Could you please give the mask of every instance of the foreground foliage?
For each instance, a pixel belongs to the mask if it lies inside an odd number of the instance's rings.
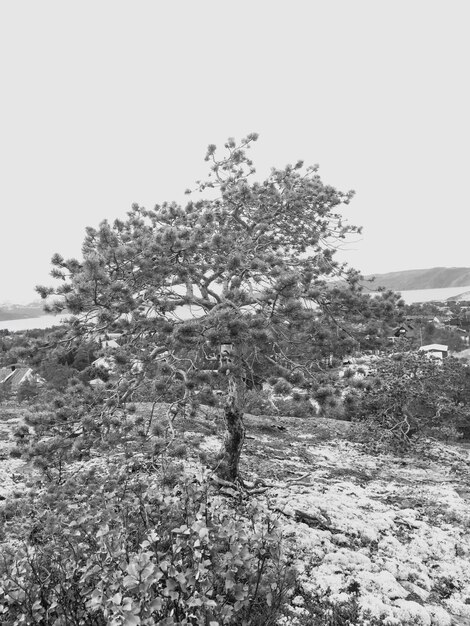
[[[126,625],[151,624],[171,625],[274,624],[292,581],[288,569],[282,564],[279,532],[273,520],[254,507],[231,510],[196,480],[183,480],[173,489],[164,488],[154,480],[150,487],[144,479],[132,477],[119,464],[104,473],[86,471],[28,501],[12,502],[2,512],[2,534],[7,533],[6,548],[2,550],[0,566],[0,618],[2,624]]]

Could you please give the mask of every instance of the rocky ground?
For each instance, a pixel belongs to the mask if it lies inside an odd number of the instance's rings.
[[[19,459],[10,458],[10,451],[14,446],[13,432],[19,427],[22,422],[18,407],[3,404],[0,408],[0,502],[17,490],[22,491],[26,478],[25,464]]]
[[[279,516],[290,555],[301,573],[299,593],[293,598],[292,615],[284,624],[309,623],[301,620],[311,597],[327,594],[332,603],[346,604],[354,597],[363,613],[374,617],[382,624],[451,625],[470,625],[470,452],[465,447],[432,443],[418,457],[369,454],[362,444],[352,442],[349,423],[330,420],[248,416],[246,420],[248,436],[242,466],[243,476],[252,481],[259,477],[272,486],[263,494],[257,496],[261,503]],[[199,442],[199,449],[211,453],[219,448],[221,439],[218,434],[201,436],[200,432],[188,431],[185,436]]]
[[[291,615],[281,623],[287,626],[310,624],[307,618],[310,598],[327,596],[332,605],[344,606],[353,598],[361,613],[376,618],[375,623],[426,626],[470,625],[470,452],[463,446],[431,443],[425,452],[414,456],[398,456],[368,453],[362,444],[354,442],[349,423],[319,418],[305,419],[267,416],[246,416],[247,437],[242,463],[243,477],[251,482],[260,479],[269,486],[265,492],[254,496],[280,520],[285,540],[285,553],[300,572],[299,585],[292,600]],[[214,411],[204,411],[195,419],[176,421],[177,435],[190,453],[184,463],[188,472],[203,472],[219,450],[223,434],[223,423]],[[10,459],[8,455],[12,432],[20,418],[11,416],[0,422],[0,500],[15,490],[22,490],[26,469],[19,460]],[[148,407],[141,404],[139,410],[147,413]]]

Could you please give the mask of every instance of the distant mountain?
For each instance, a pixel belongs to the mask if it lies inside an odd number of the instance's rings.
[[[470,268],[465,267],[455,268],[436,267],[435,268],[416,270],[409,270],[380,274],[371,275],[364,277],[367,279],[375,278],[372,284],[368,283],[368,287],[383,287],[397,291],[459,287],[466,287],[470,286]]]
[[[470,291],[466,291],[456,296],[454,296],[447,298],[447,301],[464,302],[469,302],[470,300]]]
[[[33,302],[29,304],[23,305],[9,303],[0,303],[0,321],[20,319],[35,318],[45,315],[43,308],[43,304],[39,301],[37,302]]]

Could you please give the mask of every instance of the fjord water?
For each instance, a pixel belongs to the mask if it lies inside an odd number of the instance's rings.
[[[55,326],[59,326],[63,320],[71,315],[45,315],[40,317],[9,320],[0,321],[0,330],[8,330],[12,332],[18,331],[49,328]]]
[[[470,291],[470,284],[469,286],[431,289],[411,290],[405,290],[400,292],[402,298],[406,304],[435,301],[444,301],[448,299]],[[0,330],[6,329],[12,332],[16,331],[38,329],[43,329],[60,325],[62,321],[68,317],[68,315],[45,315],[40,317],[0,321]]]
[[[422,302],[439,301],[444,301],[448,299],[470,291],[470,286],[466,286],[462,287],[454,287],[430,289],[412,290],[406,290],[399,292],[406,304],[410,304]]]

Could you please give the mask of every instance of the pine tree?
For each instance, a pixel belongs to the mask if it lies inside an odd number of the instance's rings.
[[[358,273],[335,261],[334,253],[344,239],[361,230],[345,222],[338,209],[350,202],[353,192],[343,193],[321,181],[317,166],[304,168],[302,161],[273,171],[263,182],[251,181],[255,171],[247,151],[258,136],[252,134],[238,144],[232,138],[225,144],[226,156],[218,159],[215,145],[209,146],[206,156],[211,168],[207,182],[199,182],[186,206],[168,202],[149,210],[134,204],[126,221],[102,222],[98,229],[88,228],[83,247],[83,260],[66,260],[57,253],[53,258],[54,276],[63,282],[57,289],[37,288],[44,298],[53,293],[62,296],[55,309],[67,308],[78,317],[73,329],[82,335],[119,330],[126,338],[126,356],[122,360],[119,402],[126,402],[145,379],[154,379],[157,391],[178,380],[182,396],[171,407],[172,414],[194,402],[198,391],[212,384],[225,392],[224,412],[227,430],[224,461],[219,468],[220,477],[233,481],[239,477],[239,461],[245,435],[243,416],[245,391],[252,382],[270,376],[305,386],[315,371],[315,364],[333,335],[340,344],[356,345],[354,337],[366,312],[380,311],[389,317],[395,312],[396,298],[389,293],[372,300],[361,293]],[[218,375],[208,372],[207,361],[218,364]],[[144,365],[137,375],[131,365],[136,359]],[[344,281],[341,286],[333,286],[332,279]]]

